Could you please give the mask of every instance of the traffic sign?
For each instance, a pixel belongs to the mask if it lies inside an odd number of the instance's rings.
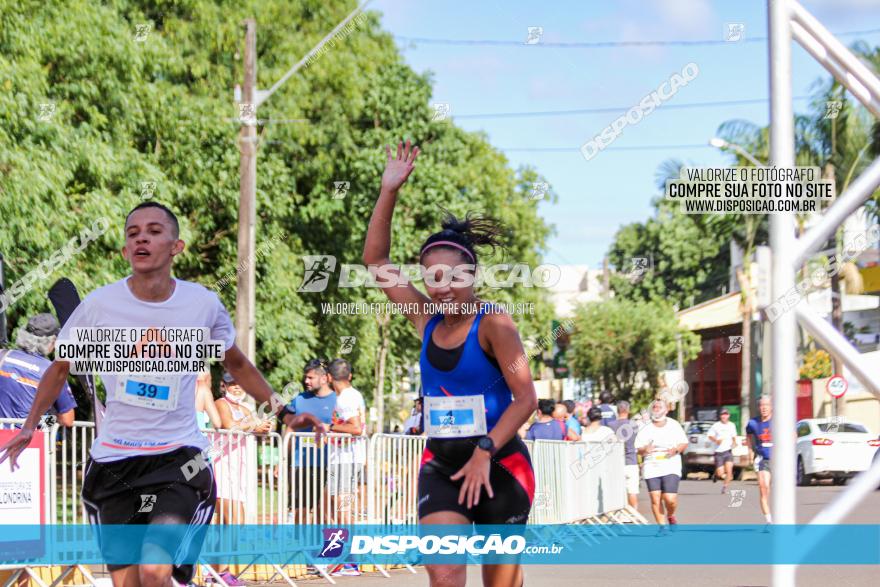
[[[835,398],[840,398],[845,394],[848,388],[848,384],[845,378],[840,375],[836,375],[828,379],[826,385],[826,389],[831,396]]]

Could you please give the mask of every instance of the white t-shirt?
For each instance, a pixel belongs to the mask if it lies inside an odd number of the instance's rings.
[[[362,394],[355,387],[349,387],[338,393],[334,415],[334,420],[345,421],[359,416],[363,428],[361,437],[353,441],[350,448],[343,448],[330,454],[330,463],[357,463],[362,464],[366,462],[366,408]]]
[[[107,373],[99,374],[107,391],[106,411],[91,450],[91,458],[102,463],[139,455],[167,453],[185,445],[203,450],[208,446],[207,438],[199,431],[195,409],[195,392],[197,372],[174,375],[176,390],[176,406],[171,402],[163,410],[123,402],[126,381],[133,381],[138,376]],[[175,287],[170,299],[158,303],[142,301],[134,296],[127,284],[129,277],[91,292],[74,311],[58,335],[58,340],[71,339],[71,329],[89,327],[148,327],[209,328],[211,340],[223,341],[225,350],[229,350],[235,342],[235,330],[226,309],[215,293],[196,283],[175,279]]]
[[[587,427],[582,427],[582,432],[580,436],[582,441],[597,442],[605,441],[609,437],[616,436],[613,430],[607,426],[598,426],[595,431],[589,432]]]
[[[638,433],[635,440],[635,449],[639,449],[653,443],[653,453],[644,455],[643,468],[643,477],[646,479],[660,477],[671,474],[681,475],[682,464],[680,454],[671,457],[666,454],[666,450],[689,442],[680,424],[675,420],[667,417],[663,426],[658,426],[653,422],[648,423]]]
[[[725,424],[719,420],[713,424],[707,432],[707,436],[722,440],[720,444],[716,445],[715,452],[723,452],[732,450],[733,446],[733,440],[737,435],[735,424],[729,421]]]

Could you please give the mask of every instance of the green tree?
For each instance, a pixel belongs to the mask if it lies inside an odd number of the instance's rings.
[[[569,364],[576,377],[594,379],[601,388],[613,392],[618,399],[633,400],[638,407],[648,403],[658,390],[658,373],[676,360],[677,350],[676,335],[680,335],[684,361],[695,358],[700,349],[699,337],[679,326],[673,308],[667,303],[656,301],[651,302],[615,298],[606,301],[581,305],[576,309],[568,354]]]
[[[125,213],[142,200],[142,185],[154,186],[152,197],[177,211],[187,249],[175,262],[175,275],[216,289],[229,310],[234,312],[239,180],[238,124],[232,89],[242,79],[242,20],[253,16],[257,20],[258,87],[267,89],[353,9],[356,1],[276,0],[240,2],[205,0],[117,0],[107,3],[26,0],[0,6],[0,250],[7,260],[6,284],[12,285],[98,217],[109,218],[111,230],[45,277],[9,308],[10,329],[22,325],[30,313],[50,310],[44,293],[58,276],[69,276],[84,294],[128,274],[128,267],[119,254]],[[424,148],[418,172],[403,194],[395,228],[394,257],[412,263],[424,238],[439,227],[440,205],[458,213],[471,209],[499,217],[509,226],[508,259],[539,265],[550,229],[538,215],[528,187],[540,178],[531,168],[514,169],[482,134],[466,132],[447,121],[431,121],[431,75],[419,75],[405,64],[390,35],[380,29],[378,14],[368,12],[351,33],[340,37],[261,106],[257,174],[257,250],[271,251],[256,260],[257,363],[277,390],[301,379],[302,365],[313,356],[336,356],[342,335],[358,337],[350,358],[355,368],[355,383],[369,398],[378,392],[375,369],[383,343],[395,367],[416,360],[420,344],[402,316],[393,316],[385,329],[374,316],[345,316],[325,313],[321,302],[377,300],[376,291],[332,286],[320,294],[298,292],[304,273],[302,254],[334,255],[339,263],[359,263],[367,222],[378,191],[385,145],[407,136]],[[549,330],[551,308],[541,289],[518,287],[486,294],[487,299],[536,303],[535,315],[516,317],[525,337]],[[344,199],[333,199],[335,181],[350,182]],[[386,377],[383,393],[396,383]]]

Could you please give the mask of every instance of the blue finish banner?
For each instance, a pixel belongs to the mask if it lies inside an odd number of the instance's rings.
[[[880,525],[677,525],[674,531],[652,525],[513,525],[493,526],[459,525],[386,526],[376,525],[326,526],[308,525],[216,525],[196,528],[185,525],[110,525],[91,527],[86,525],[44,526],[0,525],[0,564],[59,564],[220,563],[264,563],[287,564],[328,563],[493,564],[516,563],[524,564],[623,565],[695,564],[754,565],[783,564],[880,564]],[[719,544],[736,544],[737,548],[719,548]]]

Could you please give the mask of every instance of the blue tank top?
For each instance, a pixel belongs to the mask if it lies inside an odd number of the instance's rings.
[[[486,310],[481,306],[464,342],[464,347],[457,363],[452,370],[446,371],[435,368],[428,359],[427,348],[437,324],[443,319],[443,315],[436,315],[426,324],[420,359],[422,393],[425,397],[482,395],[486,411],[487,431],[491,431],[504,411],[512,401],[512,394],[499,368],[489,361],[479,343],[478,334],[479,325]]]

